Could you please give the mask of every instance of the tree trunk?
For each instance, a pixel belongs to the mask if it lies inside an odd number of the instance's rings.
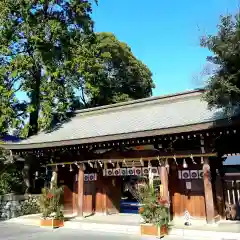
[[[39,68],[35,71],[34,78],[34,82],[32,86],[32,92],[30,97],[31,99],[31,103],[29,103],[33,106],[34,110],[30,113],[29,123],[29,127],[28,136],[29,137],[37,133],[38,131],[38,120],[40,105],[40,94],[41,76],[41,68]]]

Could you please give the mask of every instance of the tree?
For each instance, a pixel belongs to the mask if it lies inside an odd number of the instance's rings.
[[[78,73],[73,79],[75,87],[80,90],[80,99],[83,104],[88,107],[98,106],[130,100],[138,99],[151,96],[154,85],[152,78],[152,74],[148,67],[135,57],[127,44],[119,41],[112,33],[97,33],[94,39],[89,40],[79,47],[78,46],[74,47],[75,57],[71,63],[72,77],[74,72]]]
[[[91,2],[86,0],[73,0],[69,1],[61,0],[3,0],[0,4],[0,70],[1,76],[0,83],[4,80],[12,85],[12,89],[17,85],[19,90],[26,92],[30,100],[27,106],[27,112],[29,113],[28,136],[35,134],[38,130],[50,124],[54,113],[64,114],[71,106],[74,90],[71,84],[66,81],[66,62],[71,61],[71,45],[79,41],[85,35],[91,35],[93,30],[93,24],[90,17],[91,11]],[[3,87],[1,91],[5,91],[6,101],[10,98],[14,98],[12,91]],[[6,114],[12,119],[12,112],[13,106],[8,106],[9,112]],[[5,124],[0,117],[1,125]]]
[[[221,17],[220,25],[219,23],[218,27],[218,31],[216,35],[211,35],[203,37],[201,41],[201,45],[207,48],[211,51],[213,55],[208,57],[207,60],[215,65],[216,67],[212,73],[206,86],[206,92],[204,96],[208,103],[210,108],[215,107],[224,109],[228,115],[232,115],[234,113],[239,110],[240,98],[240,22],[239,13],[235,16],[229,15]]]
[[[14,109],[13,106],[15,100],[16,102],[16,99],[14,98],[12,90],[8,90],[5,85],[0,83],[0,133],[3,134],[7,133],[9,129],[17,125]]]
[[[8,79],[5,74],[7,66],[7,62],[5,58],[3,58],[5,57],[0,55],[0,136],[6,134],[9,130],[10,129],[14,129],[16,128],[22,123],[24,115],[25,104],[19,102],[15,94],[18,88],[14,86],[14,82],[12,78]]]
[[[27,137],[67,119],[77,109],[108,104],[151,96],[154,85],[151,72],[143,63],[134,56],[130,48],[125,43],[121,42],[111,33],[93,33],[93,23],[90,16],[92,0],[73,0],[69,1],[61,0],[6,0],[0,2],[0,92],[4,92],[1,96],[5,100],[1,102],[4,114],[0,115],[0,131],[6,131],[10,128],[20,128],[20,137]],[[26,102],[16,98],[18,91],[24,92],[30,100]]]

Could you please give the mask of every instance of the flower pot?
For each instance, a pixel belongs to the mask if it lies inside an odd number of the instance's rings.
[[[152,224],[141,224],[140,227],[141,235],[146,235],[153,236],[164,237],[162,236],[168,235],[168,229],[166,225],[163,225],[160,227],[157,226]]]
[[[40,226],[43,227],[49,227],[56,228],[63,227],[64,225],[64,220],[50,219],[41,219],[40,222]]]

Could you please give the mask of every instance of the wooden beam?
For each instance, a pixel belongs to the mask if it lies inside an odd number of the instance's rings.
[[[206,218],[207,222],[208,223],[213,223],[214,221],[215,213],[213,197],[213,193],[211,179],[211,173],[210,169],[209,160],[206,156],[204,159],[203,170],[204,192],[205,196]]]
[[[84,174],[83,167],[82,164],[79,168],[78,177],[78,207],[77,205],[78,209],[78,215],[79,217],[83,217],[83,211],[84,195]]]
[[[163,188],[162,193],[162,198],[165,200],[169,201],[169,196],[168,181],[168,171],[166,167],[165,166],[161,166],[160,169],[160,174],[161,184]]]

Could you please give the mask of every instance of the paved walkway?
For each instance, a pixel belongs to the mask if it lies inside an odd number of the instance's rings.
[[[44,240],[48,239],[55,240],[74,240],[78,239],[85,240],[97,240],[95,239],[102,240],[140,240],[141,238],[137,236],[129,236],[118,234],[113,234],[101,233],[81,231],[80,230],[58,229],[54,230],[42,228],[34,226],[28,226],[17,224],[10,224],[3,222],[0,225],[0,240]]]
[[[78,239],[85,240],[139,240],[156,240],[156,238],[143,238],[139,236],[131,235],[127,235],[114,233],[92,232],[83,231],[74,229],[75,230],[62,228],[54,230],[42,228],[34,226],[29,226],[13,223],[0,222],[0,240],[44,240],[48,239],[55,240],[74,240]],[[169,236],[164,238],[163,240],[198,240],[195,238],[185,238],[173,237]],[[199,240],[203,240],[200,237]]]
[[[108,233],[125,234],[136,236],[139,236],[140,232],[140,219],[139,215],[132,215],[121,214],[117,215],[96,215],[83,218],[69,218],[65,223],[64,229],[84,230],[88,232]],[[201,240],[207,239],[211,239],[232,240],[240,239],[240,222],[221,222],[215,225],[211,225],[200,223],[195,223],[191,226],[187,227],[183,225],[182,221],[175,223],[170,232],[170,236],[182,238],[180,237],[196,238],[201,237]],[[13,223],[36,226],[39,226],[40,215],[28,215],[6,221],[9,223]]]

